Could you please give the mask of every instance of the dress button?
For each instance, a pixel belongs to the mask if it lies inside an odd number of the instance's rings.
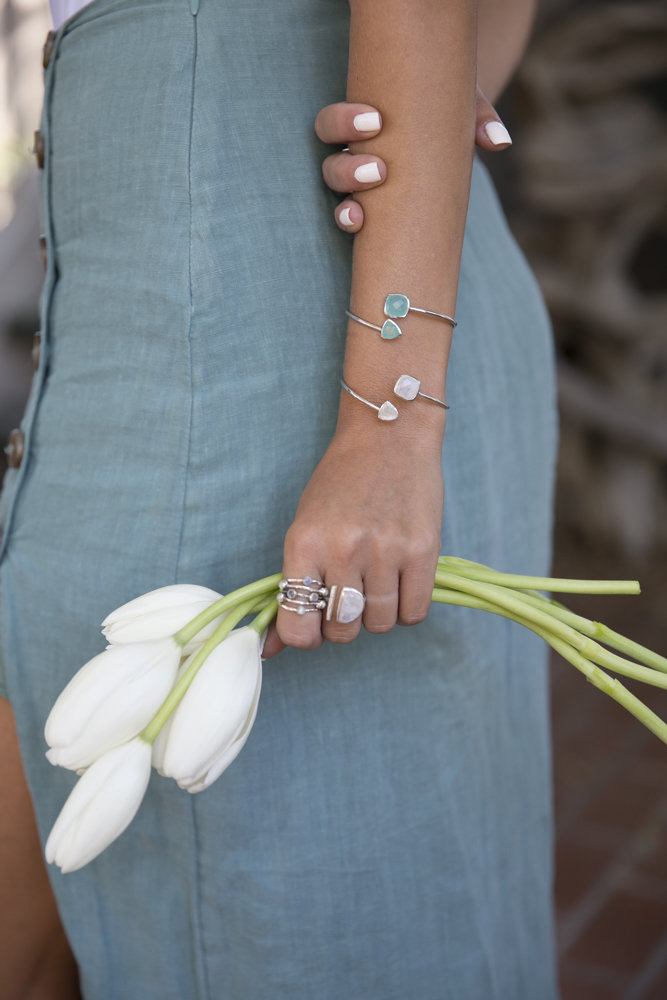
[[[47,69],[51,59],[54,47],[56,34],[55,31],[50,30],[48,33],[43,47],[42,62],[44,69]]]
[[[36,372],[39,367],[41,351],[41,331],[37,331],[33,337],[33,344],[31,354],[33,365]]]
[[[19,468],[23,457],[24,449],[24,434],[19,430],[14,428],[10,433],[7,445],[5,449],[5,453],[7,457],[7,463],[10,468]]]
[[[40,130],[36,130],[34,134],[34,151],[38,167],[43,170],[45,159],[45,147],[43,135]]]
[[[47,246],[46,237],[43,233],[39,237],[39,245],[41,258],[44,269],[46,272],[48,259],[47,252]]]

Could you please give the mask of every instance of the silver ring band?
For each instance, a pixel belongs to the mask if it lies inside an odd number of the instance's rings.
[[[303,578],[283,578],[278,585],[280,590],[285,590],[289,586],[304,587],[312,589],[313,588],[317,589],[321,588],[327,590],[322,581],[315,578],[307,577]]]
[[[277,600],[282,609],[301,615],[313,611],[321,611],[326,608],[330,590],[319,580],[308,577],[303,578],[284,578],[279,582]]]

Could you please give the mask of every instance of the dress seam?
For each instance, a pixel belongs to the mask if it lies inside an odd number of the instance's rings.
[[[186,344],[189,376],[190,400],[181,505],[181,522],[176,552],[174,582],[179,582],[187,503],[188,485],[188,472],[190,465],[194,411],[194,382],[192,348],[192,334],[194,306],[192,256],[193,252],[193,204],[192,181],[192,155],[198,46],[197,17],[192,15],[193,47],[187,163],[188,208],[188,280],[189,314]],[[198,1000],[211,1000],[204,951],[203,925],[201,909],[201,875],[199,861],[199,850],[195,803],[191,801],[190,810],[192,824],[194,855],[193,860],[193,937],[194,965],[198,972]]]
[[[181,524],[176,549],[174,583],[179,582],[180,563],[182,554],[188,486],[188,472],[191,454],[194,398],[194,385],[192,351],[193,303],[192,276],[193,215],[192,192],[192,155],[194,104],[197,56],[197,35],[196,18],[193,17],[194,34],[193,45],[191,90],[190,99],[190,113],[187,160],[188,220],[188,278],[187,283],[188,305],[188,325],[186,337],[186,350],[189,380],[190,405],[188,416],[187,441],[185,449],[184,474],[181,502]]]

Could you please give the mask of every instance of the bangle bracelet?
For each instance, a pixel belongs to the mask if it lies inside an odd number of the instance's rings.
[[[420,381],[413,376],[406,374],[402,374],[397,380],[394,386],[394,392],[399,398],[410,401],[420,396],[426,400],[436,404],[445,409],[450,409],[449,405],[438,399],[420,391]]]
[[[444,321],[454,328],[458,325],[453,318],[445,314],[430,310],[412,306],[409,299],[406,295],[399,293],[392,293],[387,296],[384,306],[384,314],[395,319],[405,317],[411,311],[435,317]]]
[[[390,340],[401,336],[402,332],[399,326],[393,320],[388,319],[380,326],[366,321],[347,310],[345,310],[347,316],[358,323],[372,329],[379,331],[382,339]]]
[[[343,389],[353,397],[362,403],[377,411],[378,418],[382,421],[392,421],[398,418],[398,411],[392,402],[387,400],[379,406],[361,396],[354,391],[341,378],[340,383]]]
[[[347,316],[362,325],[380,332],[381,338],[389,340],[394,339],[402,335],[402,331],[395,319],[405,317],[409,311],[417,312],[440,319],[454,327],[458,324],[452,317],[434,311],[411,306],[408,296],[398,293],[391,293],[386,298],[384,306],[384,314],[389,317],[381,326],[367,321],[350,312],[349,310],[345,310]]]

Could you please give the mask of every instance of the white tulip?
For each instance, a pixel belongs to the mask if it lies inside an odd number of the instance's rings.
[[[124,831],[135,816],[143,798],[149,781],[151,766],[151,746],[139,737],[109,751],[97,759],[77,782],[59,814],[46,843],[45,854],[47,862],[57,864],[65,874],[79,869],[96,857]]]
[[[181,657],[181,650],[171,638],[114,646],[97,655],[80,669],[57,698],[45,725],[45,738],[50,747],[46,755],[51,763],[75,770],[85,769],[100,755],[138,735],[152,719],[172,688]]]
[[[212,652],[199,670],[179,705],[165,727],[167,731],[154,749],[153,761],[163,775],[175,778],[180,787],[194,793],[203,790],[219,777],[244,746],[255,719],[261,687],[262,667],[260,652],[260,638],[255,630],[248,626],[234,631]]]
[[[184,584],[167,586],[144,594],[111,612],[102,623],[102,632],[110,644],[117,644],[151,640],[171,636],[222,596],[209,588]],[[223,614],[207,626],[195,637],[198,645],[210,636],[223,619]]]
[[[228,745],[206,762],[197,773],[178,781],[179,787],[193,794],[204,790],[217,780],[238,755],[245,744],[256,717],[261,687],[261,677],[259,677],[251,711],[235,739]]]

